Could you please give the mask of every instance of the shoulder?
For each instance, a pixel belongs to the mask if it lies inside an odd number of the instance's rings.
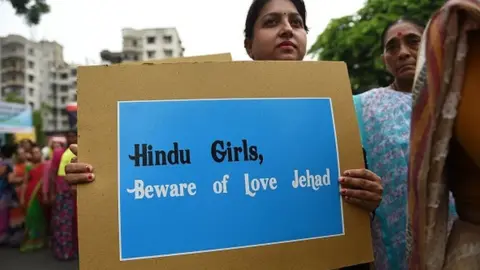
[[[373,97],[377,97],[381,95],[386,95],[394,93],[395,91],[389,87],[381,87],[377,88],[374,88],[359,94],[355,95],[354,98],[363,100],[368,99]]]

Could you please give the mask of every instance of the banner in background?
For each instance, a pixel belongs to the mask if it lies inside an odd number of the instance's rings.
[[[32,116],[32,111],[29,105],[23,104],[11,103],[0,101],[0,133],[33,133]]]

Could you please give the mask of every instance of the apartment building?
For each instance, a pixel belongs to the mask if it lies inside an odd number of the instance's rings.
[[[121,52],[113,52],[105,51],[101,53],[101,57],[104,63],[117,62],[121,57],[121,61],[140,61],[155,60],[169,58],[182,57],[185,49],[182,47],[182,43],[176,28],[164,28],[140,29],[124,28],[126,29],[122,29],[122,36],[123,40]]]
[[[66,103],[76,100],[76,73],[75,68],[66,64],[63,58],[63,47],[55,41],[43,41],[35,42],[18,35],[9,35],[5,37],[0,37],[0,97],[4,100],[10,98],[23,101],[31,106],[33,110],[38,110],[42,109],[44,121],[44,131],[51,132],[66,130],[69,128],[67,115],[65,109]]]
[[[76,78],[77,71],[77,66],[65,64],[50,69],[49,76],[49,87],[46,91],[46,98],[44,99],[44,103],[48,109],[43,111],[44,129],[47,132],[64,131],[70,129],[68,115],[66,110],[67,104],[77,101],[77,76]]]

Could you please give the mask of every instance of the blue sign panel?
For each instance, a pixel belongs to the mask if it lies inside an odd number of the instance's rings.
[[[127,260],[215,251],[275,244],[342,235],[344,231],[342,207],[338,181],[339,173],[339,161],[331,100],[327,98],[293,98],[273,99],[225,99],[203,100],[147,101],[127,101],[118,103],[118,139],[120,260]]]

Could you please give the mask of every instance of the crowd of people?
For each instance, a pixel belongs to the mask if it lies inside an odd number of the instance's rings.
[[[409,204],[418,201],[417,193],[408,191],[414,186],[408,184],[411,155],[419,154],[417,147],[412,153],[411,124],[418,125],[412,114],[422,108],[416,107],[412,93],[417,73],[417,61],[422,49],[427,50],[424,36],[425,26],[410,19],[401,18],[387,26],[378,38],[382,48],[382,56],[386,69],[394,78],[390,85],[374,89],[353,97],[368,168],[354,168],[343,173],[340,178],[341,195],[346,202],[359,206],[371,214],[371,224],[374,249],[374,265],[376,269],[478,269],[480,265],[480,243],[468,243],[467,239],[457,239],[455,244],[457,248],[447,259],[444,251],[440,257],[427,257],[428,250],[422,250],[416,247],[423,236],[417,235],[429,233],[429,240],[436,238],[433,226],[424,226],[421,232],[418,227],[406,228],[415,221],[418,215],[409,215]],[[0,197],[0,243],[8,243],[25,251],[37,249],[48,243],[58,259],[68,259],[77,257],[75,222],[75,192],[72,186],[95,182],[94,166],[74,158],[77,152],[76,136],[67,136],[67,145],[52,144],[51,155],[42,159],[41,150],[37,145],[24,142],[20,144],[12,161],[5,159],[1,162]],[[306,55],[307,39],[306,8],[303,0],[254,0],[246,17],[244,47],[253,61],[280,61],[287,60],[302,61]],[[448,188],[443,188],[446,200],[444,217],[449,225],[441,232],[448,234],[455,220],[470,220],[462,213],[459,218],[455,202],[459,197],[448,192]],[[446,3],[454,10],[467,10],[473,14],[480,14],[480,3],[467,0],[456,0]],[[470,221],[469,225],[478,237],[480,233],[480,225]],[[437,30],[431,30],[432,35],[447,32],[445,24]],[[434,202],[427,205],[429,213],[438,211]],[[370,266],[360,265],[350,269],[362,269]],[[413,239],[409,239],[409,230],[413,230]],[[429,108],[434,108],[437,101],[432,101]],[[442,178],[441,172],[431,177]],[[417,181],[410,172],[410,181]],[[438,264],[441,268],[428,268]],[[443,43],[435,46],[446,48]]]
[[[17,144],[4,145],[1,150],[0,173],[0,245],[18,249],[22,252],[30,252],[46,248],[51,249],[53,256],[59,260],[67,260],[76,259],[78,255],[76,220],[76,192],[63,179],[65,172],[65,166],[71,159],[69,146],[77,142],[77,131],[71,130],[63,137],[53,137],[44,148],[28,139],[23,139]]]

